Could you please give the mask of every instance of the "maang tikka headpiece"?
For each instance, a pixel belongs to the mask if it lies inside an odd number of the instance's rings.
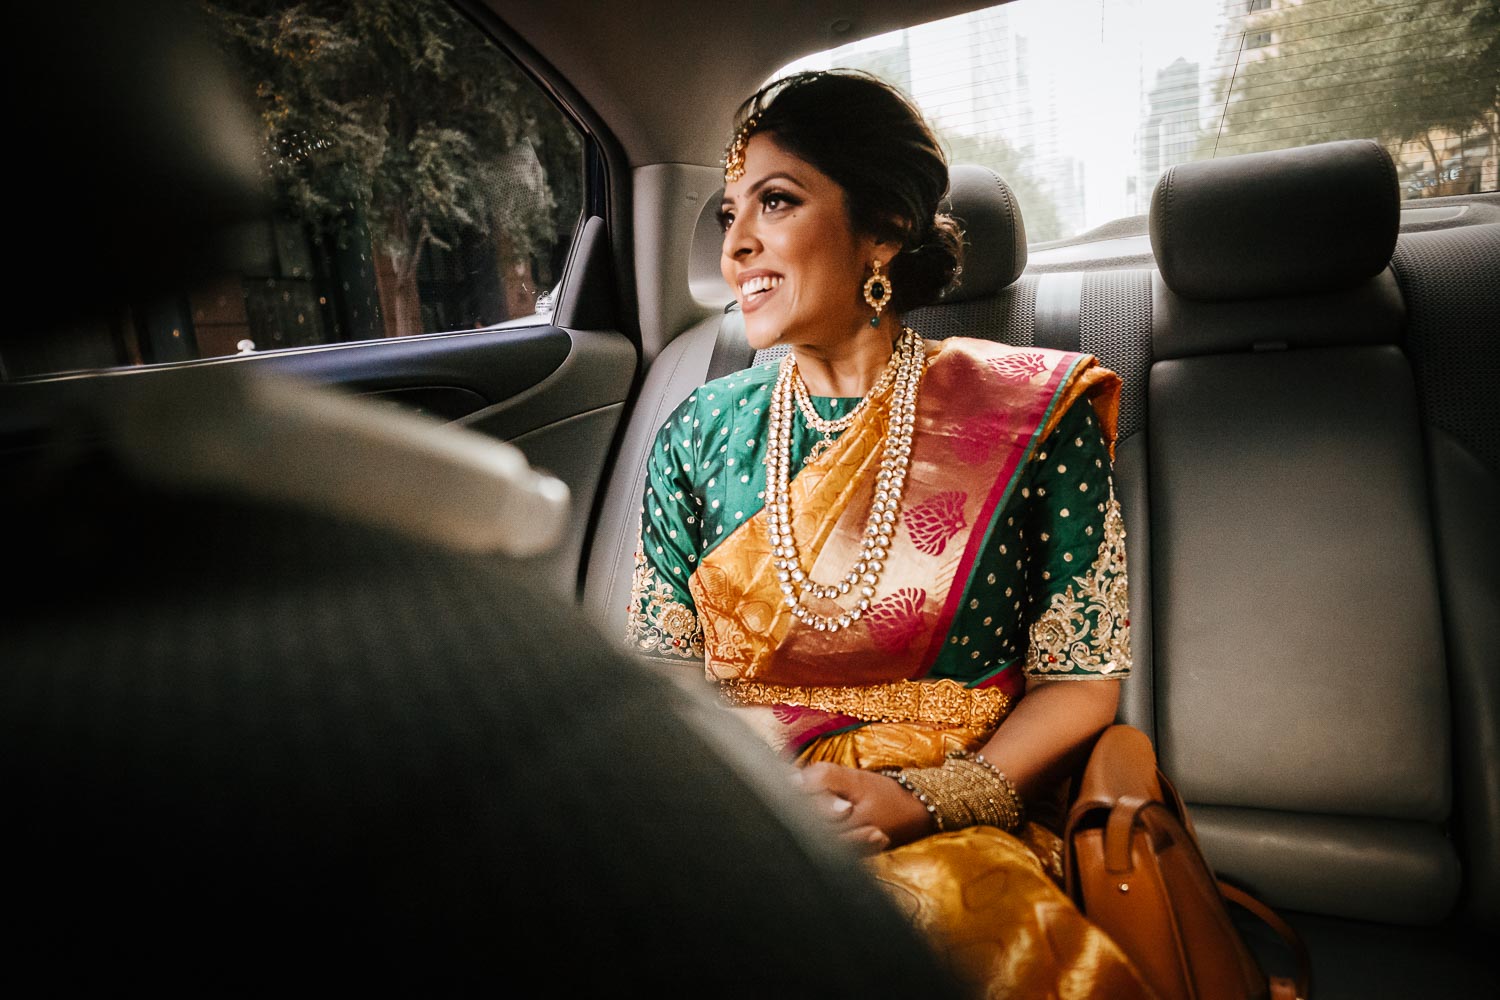
[[[745,149],[757,123],[756,117],[750,117],[739,127],[726,151],[724,159],[725,168],[724,175],[726,184],[735,181],[745,174]]]

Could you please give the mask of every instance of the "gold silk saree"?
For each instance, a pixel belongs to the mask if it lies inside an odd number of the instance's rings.
[[[814,628],[789,613],[765,527],[764,434],[774,367],[755,369],[701,387],[665,423],[651,455],[630,619],[630,640],[642,652],[697,662],[770,745],[802,762],[824,761],[865,769],[938,765],[949,751],[982,747],[1025,691],[1026,677],[1083,681],[1129,674],[1129,628],[1122,524],[1110,473],[1121,382],[1088,355],[954,338],[934,346],[921,386],[903,509],[889,536],[880,592],[856,625],[833,632]],[[1029,822],[1014,834],[983,826],[930,836],[874,857],[871,868],[907,912],[988,996],[1133,997],[1150,993],[1114,943],[1085,920],[1060,891],[1059,840],[1043,823]],[[889,402],[886,394],[798,472],[789,487],[793,528],[813,579],[838,579],[855,560],[876,486]],[[819,433],[801,426],[791,447],[795,464],[814,452]],[[828,419],[856,400],[814,400]],[[809,597],[811,611],[838,614],[840,603]]]

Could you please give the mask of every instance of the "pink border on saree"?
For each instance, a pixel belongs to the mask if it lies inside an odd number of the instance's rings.
[[[928,675],[941,652],[983,545],[989,534],[990,520],[1014,487],[1017,472],[1034,452],[1050,411],[1057,403],[1061,389],[1068,385],[1077,366],[1086,360],[1087,355],[1073,354],[1071,363],[1055,367],[1046,387],[1051,393],[1038,394],[1038,404],[1030,417],[1033,428],[1032,437],[1024,449],[1010,449],[1007,461],[1002,465],[974,523],[985,528],[969,532],[969,538],[942,610],[937,621],[927,650],[921,659],[921,676]],[[990,686],[988,681],[979,686]]]

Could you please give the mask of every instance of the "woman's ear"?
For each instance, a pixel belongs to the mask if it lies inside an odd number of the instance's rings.
[[[878,260],[882,268],[886,268],[896,255],[898,247],[894,241],[887,240],[883,241],[872,235],[857,237],[855,244],[855,253],[862,267],[867,273],[870,268],[872,261]]]
[[[882,234],[876,234],[875,243],[876,248],[893,257],[904,247],[913,227],[909,221],[892,215],[887,221],[887,226]]]

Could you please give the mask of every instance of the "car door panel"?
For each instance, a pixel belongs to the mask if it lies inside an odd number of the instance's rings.
[[[59,416],[89,411],[98,398],[129,387],[137,379],[168,380],[187,378],[206,366],[233,365],[339,387],[360,395],[381,399],[516,445],[534,466],[558,476],[570,489],[573,512],[570,533],[554,551],[533,561],[539,578],[571,597],[576,591],[586,526],[635,372],[636,349],[622,334],[611,331],[567,331],[549,325],[473,333],[422,337],[390,342],[368,342],[262,356],[244,356],[162,366],[40,378],[5,386],[3,442],[7,465],[59,446],[54,428],[78,425]]]

